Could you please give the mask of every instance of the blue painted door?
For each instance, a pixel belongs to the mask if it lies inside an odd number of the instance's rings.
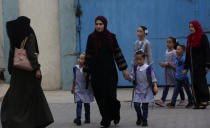
[[[146,38],[150,41],[152,45],[154,66],[158,80],[159,85],[164,85],[164,71],[158,64],[159,62],[164,61],[164,54],[166,50],[166,41],[169,36],[173,36],[177,38],[181,44],[186,44],[186,38],[189,33],[188,22],[195,19],[199,20],[204,27],[205,32],[210,30],[210,5],[210,0],[204,0],[201,1],[197,0],[80,0],[81,8],[83,12],[83,16],[81,18],[81,48],[83,52],[85,50],[87,38],[90,33],[94,31],[94,21],[96,16],[101,15],[107,17],[108,21],[108,28],[111,32],[115,33],[120,46],[126,59],[130,70],[133,53],[133,49],[134,43],[137,39],[137,30],[138,26],[143,25],[148,27],[149,33]],[[122,75],[119,71],[119,81],[118,85],[123,86],[127,86],[132,84],[123,79]],[[208,75],[208,79],[210,80],[210,75]],[[208,33],[209,38],[210,40],[210,36]]]

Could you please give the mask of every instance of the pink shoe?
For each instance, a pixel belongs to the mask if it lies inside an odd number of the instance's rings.
[[[158,100],[160,101],[155,102],[155,104],[161,107],[165,107],[166,106],[164,102],[162,100]]]
[[[180,101],[177,106],[184,106],[185,104],[185,100],[180,100]]]

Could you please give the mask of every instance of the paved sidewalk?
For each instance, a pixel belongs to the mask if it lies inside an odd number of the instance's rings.
[[[174,109],[170,109],[166,107],[159,107],[153,104],[150,104],[149,111],[149,117],[148,121],[149,125],[149,128],[210,128],[210,106],[205,110],[201,110],[185,109],[184,106],[177,107]],[[68,91],[45,91],[46,97],[50,105],[55,121],[52,125],[47,128],[99,128],[99,123],[101,119],[98,109],[97,105],[95,102],[91,104],[91,124],[87,125],[84,124],[80,127],[79,127],[72,123],[75,116],[76,105],[73,102],[73,95]],[[117,126],[112,125],[110,128],[139,128],[135,125],[136,119],[136,114],[134,108],[131,108],[130,104],[132,93],[132,89],[123,89],[119,88],[118,91],[118,98],[121,102],[122,106],[121,111],[121,123]],[[3,96],[9,85],[5,85],[0,87],[0,96]],[[160,99],[162,92],[162,88],[159,88],[159,93],[156,97],[156,100]],[[168,95],[167,99],[169,100],[172,94],[173,88],[171,88]],[[83,120],[84,122],[84,117]],[[0,127],[1,128],[1,124]]]
[[[49,103],[74,103],[74,96],[72,95],[70,91],[65,91],[60,90],[56,91],[45,91],[45,94],[47,99]],[[132,88],[119,88],[117,91],[118,98],[121,102],[122,101],[126,102],[131,101],[132,95]],[[2,98],[5,94],[9,86],[8,84],[4,84],[0,85],[0,99],[2,99]],[[156,96],[155,99],[157,100],[161,98],[162,94],[162,89],[164,88],[160,87],[159,88],[159,92]],[[171,88],[170,88],[167,98],[167,100],[170,100],[172,96],[173,91],[173,87]]]

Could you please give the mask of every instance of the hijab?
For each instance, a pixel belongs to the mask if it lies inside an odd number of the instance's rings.
[[[98,51],[102,46],[102,41],[104,41],[104,38],[106,42],[104,43],[108,43],[109,48],[113,51],[113,35],[107,28],[108,23],[106,18],[103,16],[99,16],[95,18],[95,24],[96,22],[96,21],[101,20],[99,21],[103,22],[104,26],[104,31],[102,32],[98,32],[95,28],[95,30],[92,34],[93,39],[94,43],[95,55],[98,55]]]
[[[38,45],[37,40],[35,33],[33,29],[30,25],[30,20],[29,18],[24,16],[21,16],[16,19],[17,20],[8,21],[6,25],[8,37],[9,37],[10,41],[11,48],[18,47],[16,48],[20,48],[20,46],[23,40],[31,34],[33,34],[35,37],[35,42],[36,42],[35,44],[36,52],[39,53]]]
[[[188,37],[187,46],[187,52],[189,52],[190,45],[193,47],[200,47],[201,45],[201,39],[203,35],[204,34],[201,26],[199,22],[197,21],[192,21],[188,24],[192,24],[196,31],[195,33],[191,33]]]

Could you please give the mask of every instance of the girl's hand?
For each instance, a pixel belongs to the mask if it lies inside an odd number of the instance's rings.
[[[35,77],[40,79],[41,77],[41,71],[39,70],[37,70],[35,76]]]
[[[209,68],[208,67],[205,68],[206,72],[207,74],[209,70]]]
[[[131,68],[130,71],[131,73],[133,70],[133,68]]]
[[[157,82],[156,84],[155,82],[154,89],[153,90],[156,95],[158,92]]]
[[[168,63],[168,66],[172,68],[176,69],[176,65],[171,63]]]
[[[161,67],[165,67],[167,65],[163,62],[161,62],[159,63]]]
[[[184,69],[182,73],[182,75],[186,75],[188,71],[187,69]]]
[[[71,93],[74,94],[74,89],[71,89]]]

